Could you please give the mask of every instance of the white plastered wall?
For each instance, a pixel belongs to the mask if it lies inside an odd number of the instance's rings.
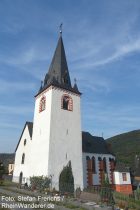
[[[131,184],[131,182],[130,173],[128,172],[119,172],[115,171],[114,174],[114,181],[116,185],[127,185]],[[126,181],[123,181],[123,178],[122,173],[126,173]]]
[[[51,111],[52,99],[52,90],[50,89],[42,93],[37,97],[36,96],[35,103],[34,120],[33,129],[32,142],[32,146],[30,154],[30,164],[29,162],[30,167],[29,172],[29,176],[42,176],[40,175],[48,176],[49,172],[48,171],[48,164],[49,152],[50,132]],[[47,97],[46,98],[46,108],[44,111],[40,112],[39,111],[40,101],[43,96]]]
[[[13,176],[13,181],[18,182],[19,180],[19,178],[18,178],[21,172],[23,173],[23,177],[28,177],[29,173],[29,168],[30,156],[30,152],[32,141],[29,134],[28,126],[26,124],[26,126],[22,135],[21,138],[20,142],[16,151],[15,158],[15,162]],[[24,164],[21,164],[23,152],[25,155],[25,159]],[[26,138],[26,145],[24,145],[24,141]]]
[[[49,159],[49,171],[50,175],[52,175],[53,182],[58,183],[59,181],[59,176],[63,168],[63,167],[67,165],[69,161],[71,161],[72,169],[74,177],[74,182],[77,187],[79,186],[83,189],[83,176],[82,153],[82,147],[81,124],[80,101],[80,96],[64,90],[58,89],[53,89],[52,95],[52,102],[51,123],[50,136]],[[67,94],[72,98],[73,102],[73,110],[71,111],[65,110],[61,108],[61,99],[64,94]]]

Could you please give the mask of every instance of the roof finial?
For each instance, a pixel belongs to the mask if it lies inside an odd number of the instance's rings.
[[[59,27],[59,30],[61,36],[62,34],[62,29],[63,23],[61,23]]]

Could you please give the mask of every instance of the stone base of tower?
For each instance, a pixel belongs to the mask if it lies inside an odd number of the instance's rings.
[[[132,185],[130,184],[126,185],[115,185],[114,187],[115,191],[125,194],[132,194]]]

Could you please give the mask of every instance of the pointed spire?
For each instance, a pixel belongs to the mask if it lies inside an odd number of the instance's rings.
[[[52,85],[75,93],[81,95],[81,94],[78,89],[76,82],[76,80],[75,79],[75,83],[73,87],[71,86],[71,82],[69,72],[66,58],[65,51],[63,43],[62,34],[62,22],[59,28],[60,30],[59,29],[60,34],[58,42],[50,65],[48,73],[45,75],[44,82],[41,83],[41,86],[37,95],[36,96],[41,93],[41,92],[47,88]]]
[[[65,52],[62,37],[62,23],[60,26],[60,35],[56,49],[50,66],[48,74],[46,74],[44,82],[45,87],[47,84],[47,86],[51,84],[57,84],[67,88],[71,88],[71,83],[70,79],[69,72],[67,64]]]
[[[73,89],[78,92],[79,92],[77,84],[77,81],[75,77],[74,82],[74,84]]]

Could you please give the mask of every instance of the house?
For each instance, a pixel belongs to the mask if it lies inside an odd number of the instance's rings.
[[[126,194],[132,194],[132,186],[131,182],[130,171],[128,167],[124,167],[126,166],[122,163],[117,163],[115,167],[114,174],[114,189],[118,192]]]
[[[14,163],[9,163],[8,166],[8,175],[12,175],[14,170]]]

